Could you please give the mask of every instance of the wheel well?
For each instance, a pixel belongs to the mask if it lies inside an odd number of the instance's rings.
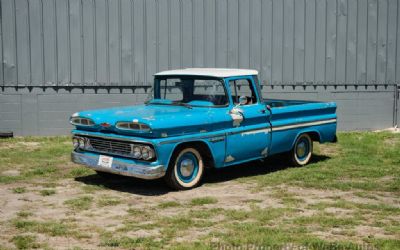
[[[309,132],[304,132],[309,135],[313,142],[314,141],[320,142],[320,137],[319,133],[315,132],[316,131],[313,131]]]
[[[201,141],[194,141],[190,142],[185,142],[178,145],[174,150],[171,159],[176,157],[177,154],[184,148],[191,147],[197,149],[203,158],[205,164],[203,165],[207,168],[214,168],[214,160],[211,152],[208,146],[205,142]],[[172,163],[171,160],[170,163]]]

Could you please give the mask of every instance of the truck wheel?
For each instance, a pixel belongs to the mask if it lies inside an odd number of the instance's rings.
[[[293,165],[298,166],[303,166],[307,164],[310,160],[312,155],[313,147],[313,142],[311,138],[308,134],[304,133],[306,134],[302,134],[297,138],[293,148],[290,152],[290,158]]]
[[[199,185],[203,174],[204,168],[204,164],[203,159],[201,155],[198,150],[194,148],[189,147],[183,149],[171,159],[170,165],[164,178],[167,184],[172,188],[176,190],[185,190],[193,188]]]

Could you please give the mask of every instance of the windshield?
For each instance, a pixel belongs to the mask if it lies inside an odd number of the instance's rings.
[[[204,77],[182,76],[166,76],[161,77],[155,77],[154,86],[146,104],[148,104],[180,105],[189,107],[194,106],[204,107],[225,106],[228,104],[228,100],[222,79]]]

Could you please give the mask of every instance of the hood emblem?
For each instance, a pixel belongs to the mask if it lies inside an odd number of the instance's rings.
[[[104,122],[105,123],[101,123],[100,126],[104,127],[102,128],[107,128],[111,127],[111,124]]]

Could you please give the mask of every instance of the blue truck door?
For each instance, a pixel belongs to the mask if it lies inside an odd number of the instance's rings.
[[[227,139],[225,165],[230,165],[239,162],[254,158],[258,158],[267,156],[270,145],[270,135],[271,133],[269,121],[269,113],[266,109],[265,105],[260,101],[261,99],[257,90],[254,80],[252,76],[244,76],[242,77],[227,78],[226,81],[231,101],[230,111],[227,115],[227,119],[231,120],[229,131],[227,133]],[[245,98],[247,103],[238,105],[241,98],[242,103]]]

